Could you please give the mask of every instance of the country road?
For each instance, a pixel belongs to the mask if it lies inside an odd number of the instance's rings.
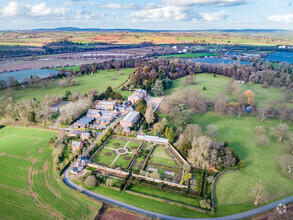
[[[127,209],[135,212],[150,216],[157,218],[169,220],[180,220],[184,219],[205,220],[209,219],[222,220],[229,220],[240,219],[250,217],[267,211],[275,208],[280,204],[285,204],[293,202],[293,196],[283,199],[255,209],[233,215],[223,217],[207,218],[183,218],[165,215],[163,214],[153,212],[124,203],[114,199],[98,194],[88,190],[72,182],[69,177],[69,172],[71,168],[72,167],[68,167],[65,171],[64,173],[64,177],[63,181],[70,187],[87,195],[102,201],[110,203]]]

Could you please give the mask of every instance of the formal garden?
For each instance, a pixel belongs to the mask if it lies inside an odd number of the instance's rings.
[[[152,199],[159,202],[164,202],[191,210],[195,210],[201,212],[210,213],[212,208],[211,205],[211,188],[213,177],[211,179],[208,174],[202,171],[188,172],[185,170],[189,163],[180,160],[174,151],[176,151],[170,144],[149,142],[120,136],[113,135],[101,145],[93,155],[91,161],[93,165],[89,165],[89,172],[81,179],[77,179],[75,183],[83,184],[83,186],[99,193],[106,195],[112,190],[118,190],[132,196]],[[96,176],[98,186],[90,187],[86,186],[86,178],[90,173]],[[137,205],[143,207],[143,203]]]
[[[141,146],[142,145],[142,141],[133,140],[133,139],[116,136],[113,136],[108,139],[97,151],[91,160],[95,163],[113,168],[119,167],[120,168],[125,170],[128,169],[134,157],[138,152],[138,150]]]

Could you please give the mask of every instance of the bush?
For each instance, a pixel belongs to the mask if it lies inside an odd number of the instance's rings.
[[[110,136],[111,134],[112,133],[108,130],[106,133],[107,136]]]
[[[262,126],[256,126],[255,129],[256,134],[261,135],[265,134],[266,133],[266,129]]]
[[[242,168],[241,169],[245,167],[245,161],[242,160],[237,164],[238,168]]]
[[[261,135],[257,138],[256,143],[258,146],[268,146],[270,143],[270,139],[265,135]]]
[[[101,138],[102,141],[104,142],[106,140],[106,136],[104,134]]]
[[[88,176],[85,180],[85,185],[89,187],[95,187],[97,185],[97,181],[95,176],[92,175]]]
[[[209,175],[207,178],[207,182],[210,184],[213,182],[214,178],[213,176]]]
[[[99,148],[102,144],[102,141],[99,140],[97,143],[97,145]]]
[[[204,85],[203,89],[205,92],[207,90],[205,86]]]
[[[204,199],[201,199],[200,202],[200,207],[204,209],[211,209],[211,206],[209,202],[208,204],[208,200]]]

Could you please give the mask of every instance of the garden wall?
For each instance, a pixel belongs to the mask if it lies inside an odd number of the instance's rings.
[[[157,183],[162,183],[166,185],[183,189],[187,189],[188,187],[184,185],[174,183],[166,181],[156,179],[140,175],[136,174],[131,175],[136,178],[138,178],[145,179],[145,180]]]
[[[123,171],[118,170],[106,167],[100,165],[94,164],[89,163],[88,166],[91,167],[95,168],[99,170],[101,170],[107,172],[111,174],[118,175],[119,177],[123,176],[124,177],[128,175],[128,173]]]

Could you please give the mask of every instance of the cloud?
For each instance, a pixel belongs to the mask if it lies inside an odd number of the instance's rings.
[[[271,22],[282,23],[293,23],[293,14],[287,14],[283,15],[273,15],[267,18],[267,20]]]
[[[222,11],[220,12],[200,12],[199,14],[199,18],[197,19],[193,19],[193,21],[199,21],[210,22],[221,21],[225,20],[228,16],[228,14],[226,12]]]
[[[112,3],[108,4],[100,5],[99,8],[110,9],[119,9],[134,10],[139,9],[139,6],[132,4],[123,5],[116,3]]]
[[[228,17],[227,13],[223,11],[217,12],[197,12],[187,7],[169,6],[160,6],[162,7],[148,9],[144,9],[132,12],[129,16],[131,17],[133,22],[138,22],[136,21],[141,20],[145,22],[154,21],[166,22],[173,21],[184,21],[205,22],[209,22],[220,21],[224,20]]]
[[[104,13],[94,13],[88,10],[78,10],[76,13],[75,18],[78,19],[95,19],[93,18],[98,19],[98,18],[100,19],[106,16],[106,14]]]
[[[45,2],[39,3],[34,4],[34,5],[19,3],[16,1],[10,1],[8,5],[3,7],[0,11],[0,15],[6,17],[31,17],[50,16],[48,15],[57,16],[65,16],[68,11],[69,13],[69,9],[63,8],[56,8],[48,7]]]
[[[183,6],[201,5],[212,6],[221,6],[219,7],[226,6],[234,6],[246,4],[248,3],[248,0],[162,0],[162,2],[163,4]]]
[[[144,9],[132,12],[130,15],[131,18],[137,20],[137,19],[141,19],[145,21],[162,21],[177,20],[175,21],[189,20],[191,19],[187,13],[189,9],[185,8],[186,7],[168,6],[163,6],[158,8]]]

